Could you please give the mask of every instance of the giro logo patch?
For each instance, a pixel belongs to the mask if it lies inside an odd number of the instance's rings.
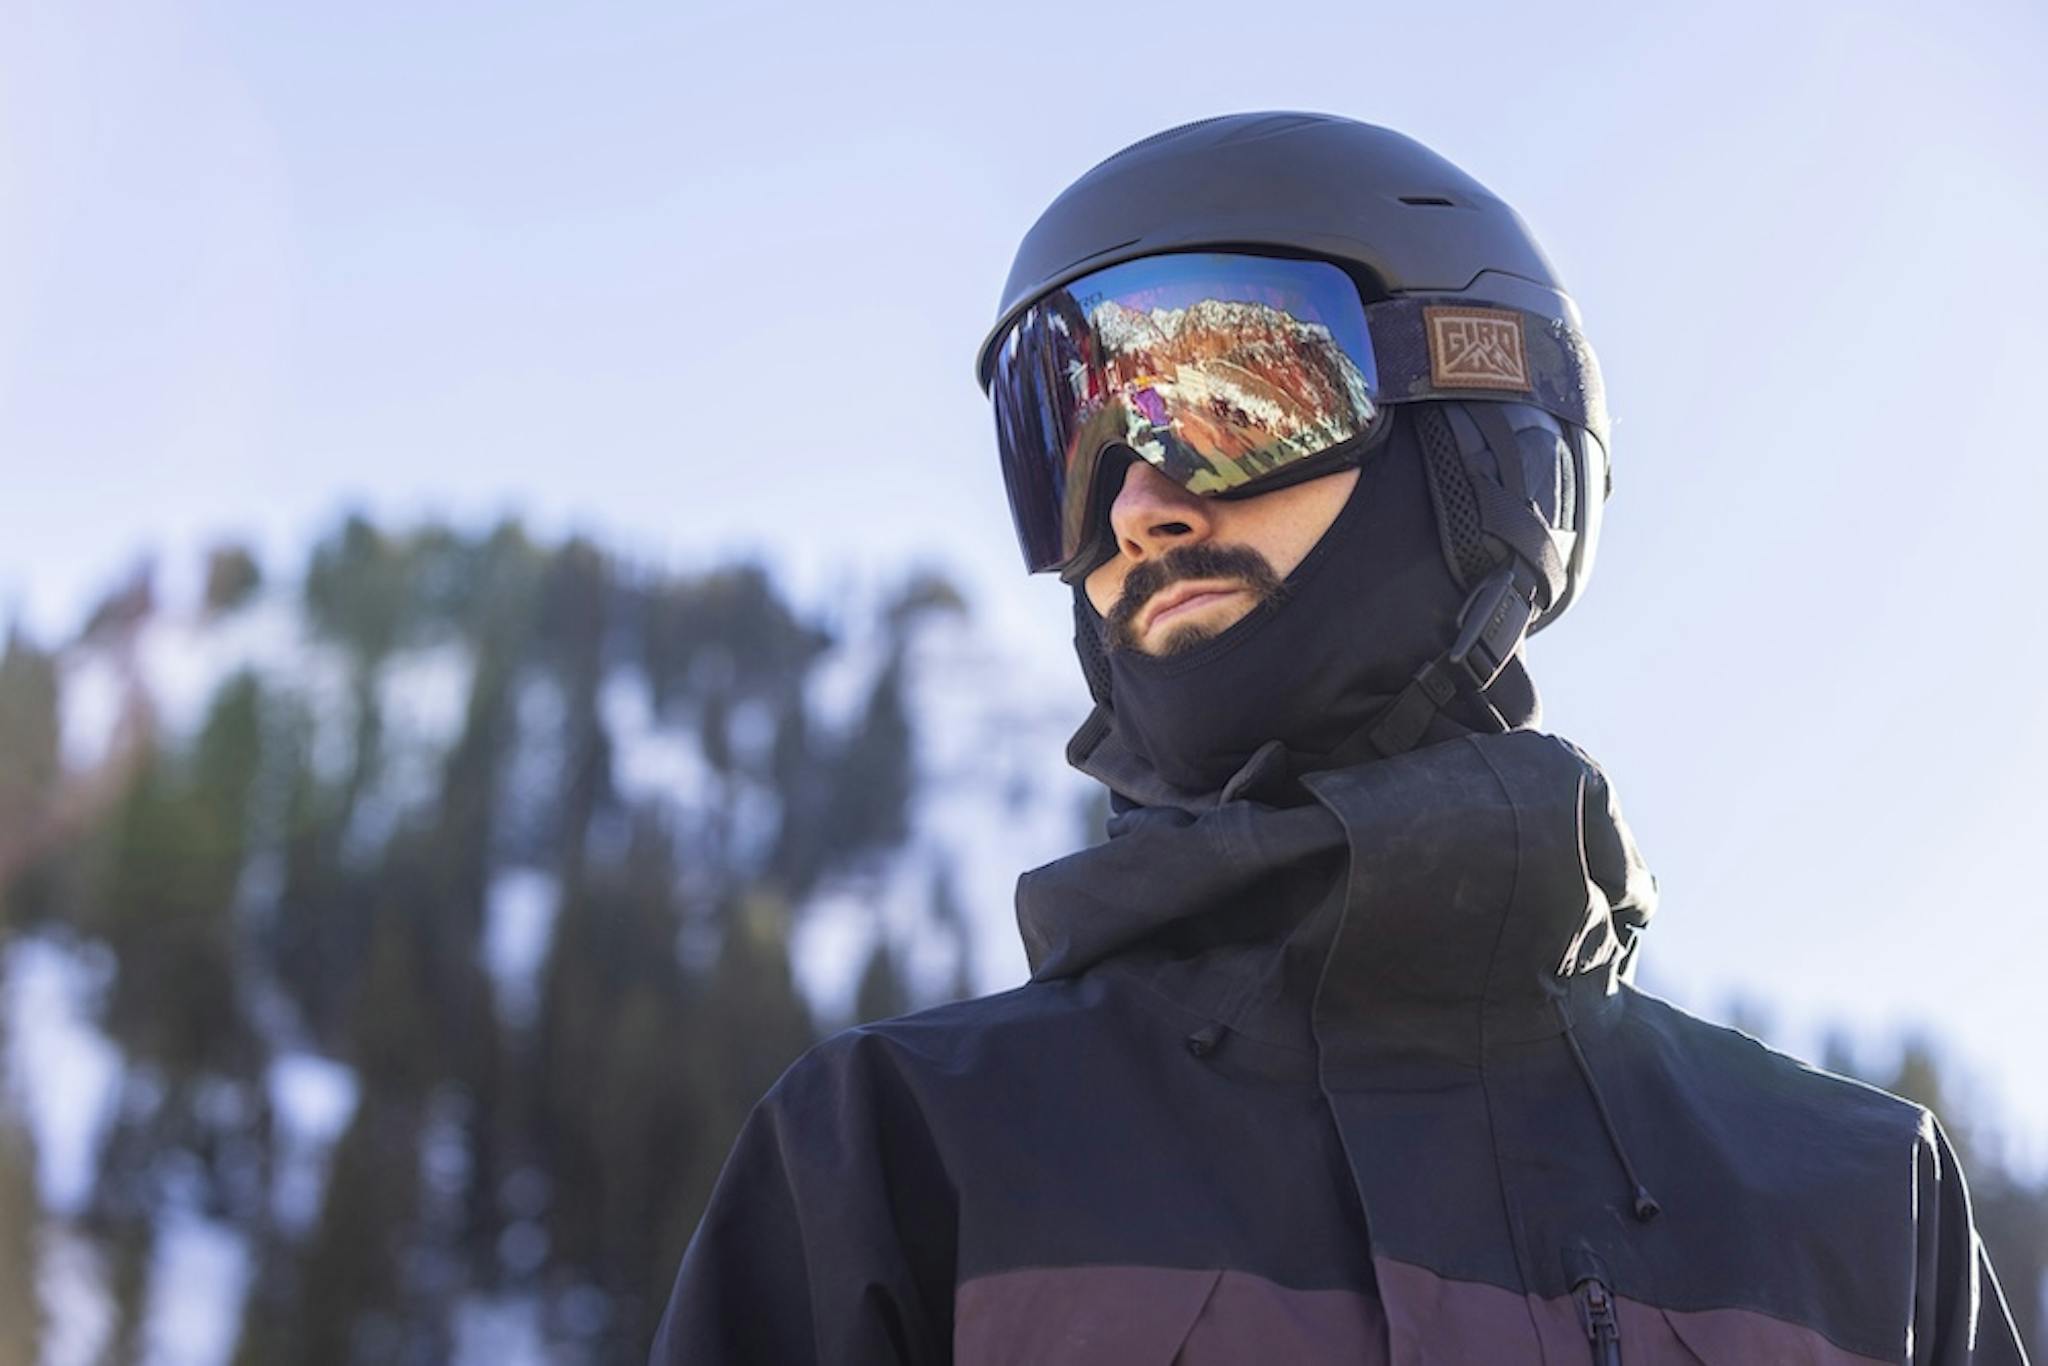
[[[1434,386],[1442,388],[1530,389],[1524,345],[1522,315],[1511,310],[1463,307],[1438,306],[1424,308]]]

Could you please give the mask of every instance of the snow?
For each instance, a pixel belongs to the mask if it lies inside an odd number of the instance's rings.
[[[6,1077],[36,1148],[38,1189],[44,1208],[60,1215],[78,1212],[91,1191],[101,1142],[117,1101],[124,1066],[119,1051],[92,1022],[92,1003],[111,972],[104,955],[39,936],[19,940],[5,954]]]
[[[359,1086],[352,1068],[309,1052],[287,1052],[273,1058],[265,1079],[275,1117],[277,1151],[272,1211],[282,1227],[297,1233],[310,1229],[320,1210],[328,1156],[352,1118],[358,1101]]]
[[[765,767],[771,755],[777,730],[777,719],[773,708],[761,699],[742,699],[731,708],[727,723],[728,741],[736,763],[741,767],[758,769]]]
[[[461,640],[451,640],[398,652],[385,662],[378,681],[379,708],[389,734],[425,747],[446,748],[458,738],[467,714],[475,663],[473,650]]]
[[[108,651],[96,648],[67,652],[59,662],[58,746],[64,767],[73,773],[92,770],[106,757],[125,694],[121,671]]]
[[[1161,346],[1170,337],[1172,325],[1178,321],[1176,316],[1161,310],[1146,312],[1125,308],[1112,300],[1100,304],[1088,317],[1104,348],[1113,355]]]
[[[701,802],[715,789],[716,777],[703,755],[696,733],[680,727],[662,727],[655,715],[645,676],[634,670],[617,670],[608,675],[599,689],[599,714],[613,743],[613,777],[618,790],[629,800],[639,799]]]
[[[53,1218],[44,1222],[38,1243],[38,1290],[44,1313],[42,1348],[42,1366],[90,1366],[101,1359],[115,1329],[115,1309],[107,1289],[104,1264],[92,1241],[65,1220]]]
[[[384,728],[381,750],[383,774],[373,801],[396,815],[417,809],[438,796],[446,753],[459,737],[466,716],[474,671],[474,652],[461,642],[453,641],[397,652],[384,663],[377,680],[377,706]]]
[[[171,734],[195,733],[222,682],[245,670],[289,683],[318,707],[319,699],[345,697],[348,665],[340,649],[312,635],[295,599],[279,591],[257,596],[233,612],[215,618],[159,612],[146,622],[136,642],[141,676],[146,679],[160,719]]]
[[[783,813],[783,803],[771,786],[736,777],[725,797],[725,813],[733,858],[743,866],[756,866],[767,857],[780,832]]]
[[[251,1269],[247,1240],[227,1225],[176,1208],[166,1216],[157,1234],[144,1313],[141,1357],[142,1366],[226,1366],[236,1345]]]
[[[791,936],[792,974],[806,1001],[822,1020],[842,1020],[851,1017],[859,981],[875,938],[876,914],[870,894],[844,883],[819,892],[806,901]]]
[[[454,1366],[538,1366],[549,1359],[540,1325],[539,1306],[531,1297],[499,1298],[467,1297],[457,1306],[454,1317]]]
[[[877,631],[838,632],[843,642],[819,658],[805,682],[805,701],[810,717],[825,733],[845,732],[858,722],[886,658],[885,643]],[[871,620],[875,605],[865,604],[847,609],[846,616],[852,620]],[[850,596],[857,590],[850,586],[843,590]]]
[[[536,869],[511,869],[494,876],[487,891],[483,943],[484,964],[493,979],[500,1018],[508,1027],[523,1028],[532,1022],[538,1001],[538,974],[547,954],[560,895],[558,878]]]

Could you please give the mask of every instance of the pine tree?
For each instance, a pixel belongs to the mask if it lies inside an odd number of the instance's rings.
[[[281,887],[258,937],[264,960],[292,1001],[313,1041],[328,1052],[341,1048],[348,1006],[359,987],[369,950],[375,869],[345,864],[339,848],[349,806],[347,798],[321,779],[315,763],[317,719],[305,704],[294,701],[276,732],[281,796],[275,851],[282,870]]]
[[[909,992],[886,936],[878,934],[859,982],[855,1000],[855,1020],[862,1023],[890,1019],[906,1013],[910,1008]]]
[[[110,1032],[134,1057],[161,1065],[177,1081],[210,1069],[245,1075],[253,1061],[240,1000],[234,897],[246,850],[248,811],[260,745],[260,688],[246,674],[224,686],[206,720],[186,776],[172,756],[160,755],[148,765],[116,816],[106,884],[94,926],[114,951],[117,968],[105,1022]]]
[[[54,659],[38,649],[17,626],[10,627],[4,651],[0,651],[0,927],[24,911],[10,911],[12,883],[44,853],[60,771],[58,712],[59,688]]]
[[[0,1113],[0,1366],[34,1366],[38,1359],[43,1315],[38,1293],[36,1245],[41,1216],[34,1182],[33,1153],[25,1133]]]
[[[408,1338],[403,1307],[403,1259],[418,1207],[417,1179],[420,1112],[415,1106],[380,1095],[366,1098],[333,1155],[321,1220],[304,1254],[298,1301],[280,1333],[290,1341],[290,1351],[273,1359],[311,1366],[337,1366],[403,1359],[398,1349]]]
[[[262,584],[262,573],[254,557],[246,546],[224,543],[215,546],[207,553],[203,594],[204,609],[209,616],[223,615],[245,604]]]

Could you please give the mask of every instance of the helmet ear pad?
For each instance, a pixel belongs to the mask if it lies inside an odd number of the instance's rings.
[[[1577,568],[1578,557],[1572,552],[1583,531],[1580,464],[1565,425],[1546,411],[1528,404],[1507,402],[1486,405],[1505,419],[1514,449],[1497,452],[1471,411],[1477,403],[1448,401],[1414,404],[1414,415],[1444,560],[1459,587],[1471,590],[1514,554],[1507,544],[1483,529],[1477,486],[1483,481],[1532,506],[1556,542],[1563,560]],[[1560,614],[1566,601],[1548,603],[1538,626]]]

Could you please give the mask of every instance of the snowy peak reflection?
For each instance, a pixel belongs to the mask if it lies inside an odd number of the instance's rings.
[[[1355,436],[1374,409],[1369,384],[1358,363],[1339,345],[1327,325],[1300,320],[1283,308],[1262,302],[1204,299],[1181,308],[1138,310],[1104,298],[1083,303],[1107,385],[1100,394],[1076,396],[1101,403],[1120,398],[1126,420],[1125,440],[1198,493],[1234,487],[1279,464]]]

